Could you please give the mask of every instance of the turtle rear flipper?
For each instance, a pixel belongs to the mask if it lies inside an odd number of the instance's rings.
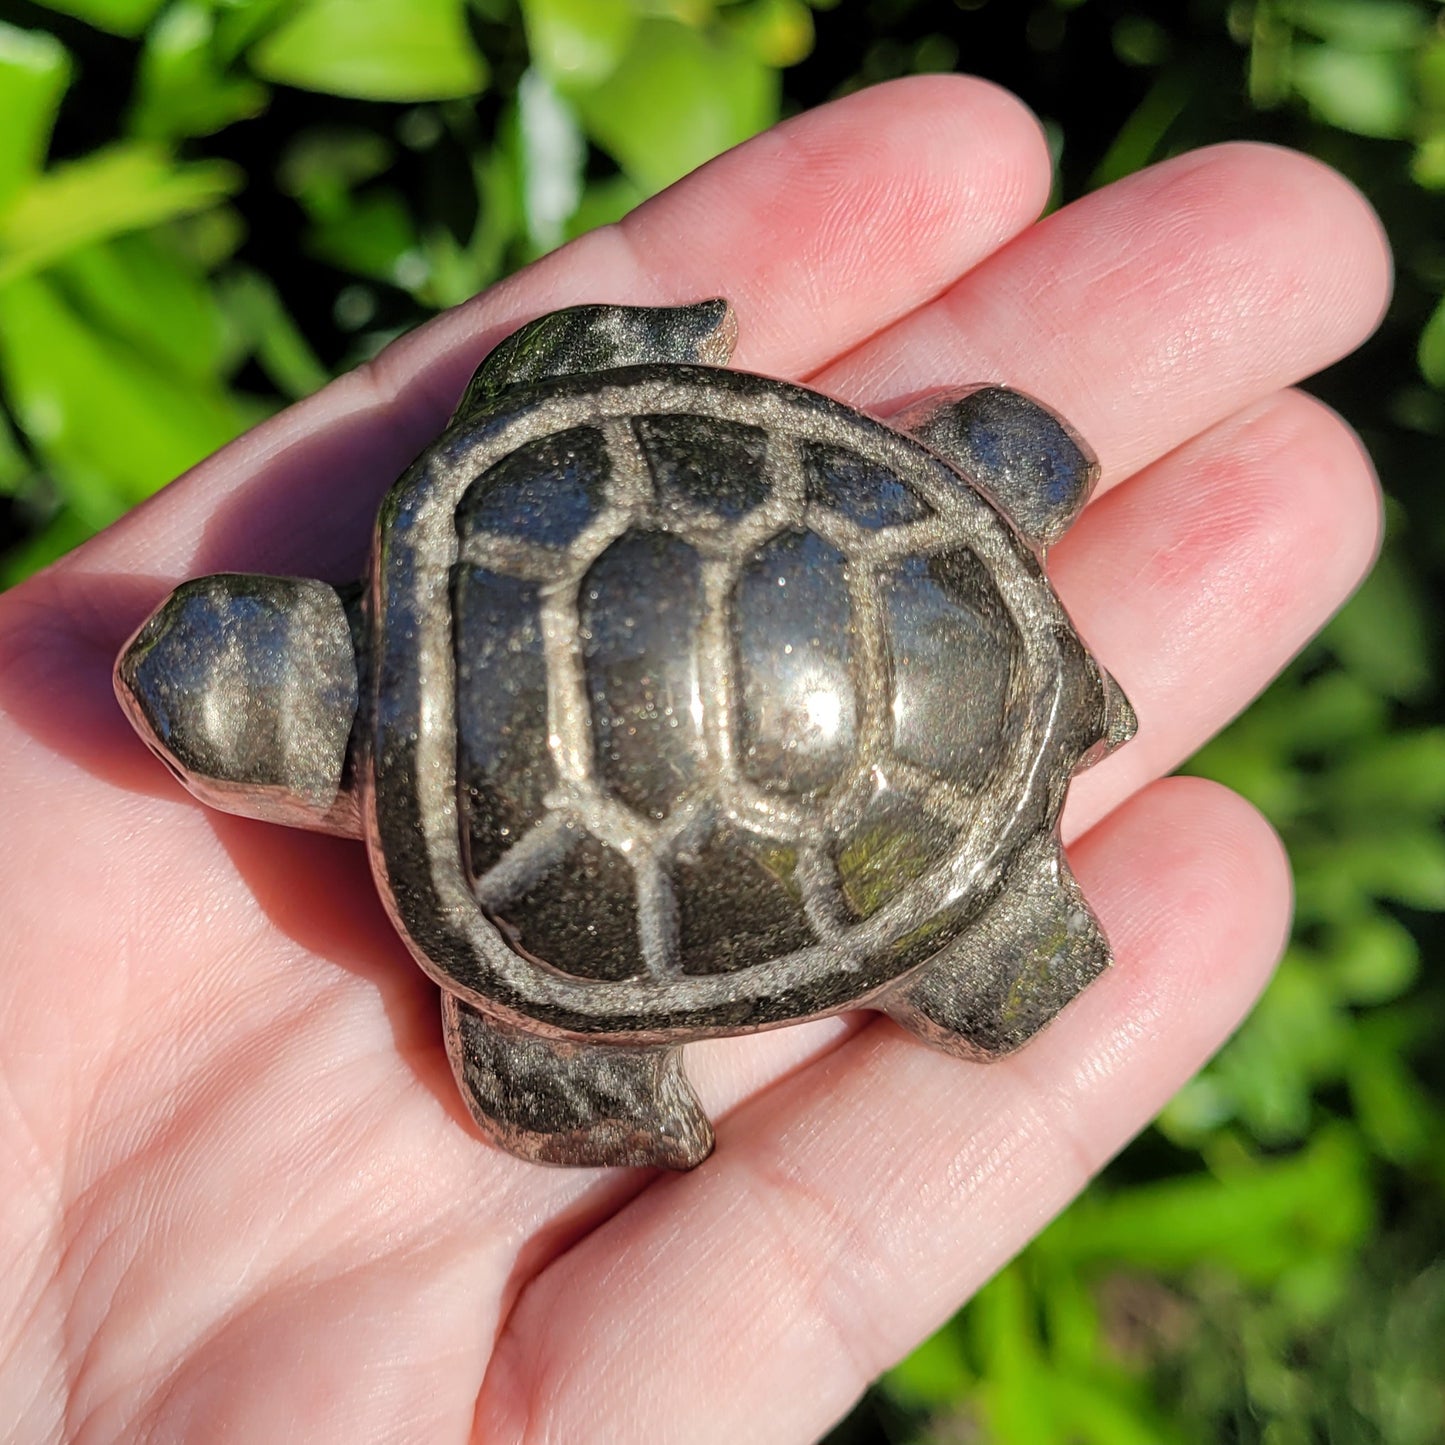
[[[1009,1053],[1033,1036],[1110,963],[1109,945],[1054,837],[1045,835],[1023,850],[1011,868],[1003,888],[988,909],[948,948],[903,980],[878,1006],[923,1041],[954,1055],[983,1060]]]
[[[535,1162],[579,1166],[636,1166],[690,1169],[706,1158],[713,1148],[713,1131],[683,1073],[680,1048],[602,1046],[547,1038],[511,1026],[442,991],[442,1014],[447,1053],[464,1100],[477,1125],[502,1148]]]

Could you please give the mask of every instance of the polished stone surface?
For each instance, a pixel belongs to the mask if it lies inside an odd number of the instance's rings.
[[[983,386],[948,392],[920,402],[890,421],[924,442],[957,466],[968,478],[984,486],[1021,532],[1033,544],[1044,549],[1059,540],[1082,511],[1099,478],[1099,463],[1091,450],[1062,418],[1024,394],[1003,386]]]
[[[581,592],[581,635],[599,783],[625,805],[657,820],[664,819],[699,780],[705,761],[700,640],[703,605],[700,558],[684,541],[664,533],[633,531],[615,541],[584,576]]]
[[[633,874],[625,856],[590,836],[578,834],[571,848],[554,865],[515,898],[492,909],[490,916],[509,945],[521,954],[581,978],[618,980],[635,977],[646,971],[638,937],[636,896]]]
[[[890,706],[893,746],[898,756],[941,776],[981,789],[994,774],[1008,738],[1006,713],[1011,677],[1019,654],[1016,633],[993,583],[972,553],[962,549],[941,555],[908,558],[893,566],[882,581],[890,653],[892,684]]]
[[[336,589],[312,580],[223,574],[188,582],[177,588],[130,642],[116,667],[116,687],[122,706],[158,756],[194,792],[214,808],[325,831],[354,832],[356,825],[355,799],[348,775],[348,752],[358,694],[357,670],[348,615]]]
[[[839,513],[858,525],[871,530],[924,520],[931,510],[921,497],[905,483],[886,469],[846,449],[808,442],[803,448],[807,498]]]
[[[832,851],[848,916],[858,921],[872,916],[945,858],[954,840],[952,828],[927,814],[922,803],[889,785],[885,778],[855,821],[833,839]]]
[[[735,521],[760,504],[770,491],[764,470],[768,436],[759,426],[685,414],[638,417],[635,427],[646,451],[660,502],[665,509],[677,504]]]
[[[703,846],[681,853],[674,864],[673,881],[680,927],[679,954],[682,971],[689,974],[729,973],[781,956],[816,941],[803,912],[801,887],[796,876],[796,850],[725,823],[718,827]],[[725,891],[718,886],[721,879],[729,880]]]
[[[498,346],[472,379],[451,426],[383,501],[365,599],[296,579],[217,577],[182,585],[143,626],[116,664],[116,691],[134,725],[193,793],[231,811],[361,835],[389,914],[443,997],[443,1035],[465,1105],[487,1136],[524,1157],[553,1163],[695,1166],[711,1148],[712,1132],[680,1069],[679,1044],[867,1006],[886,1011],[935,1047],[974,1058],[1018,1047],[1107,963],[1108,946],[1065,862],[1056,831],[1069,775],[1133,734],[1132,710],[1074,632],[1038,561],[1086,501],[1098,464],[1060,417],[1006,387],[963,388],[919,401],[890,427],[806,389],[724,369],[736,327],[724,301],[674,308],[591,306],[541,316]]]
[[[483,567],[460,568],[454,586],[458,751],[458,777],[466,819],[469,870],[477,878],[500,859],[544,813],[544,799],[557,780],[548,739],[548,672],[542,637],[540,583],[498,575]]]
[[[458,508],[457,527],[462,537],[481,531],[555,547],[565,547],[585,528],[602,506],[610,464],[602,435],[593,427],[577,427],[522,446],[491,468],[469,489]]]
[[[837,781],[852,759],[857,737],[858,708],[852,668],[854,638],[845,559],[838,550],[813,533],[786,532],[761,548],[744,568],[736,591],[735,630],[740,682],[738,748],[745,776],[765,787],[799,795],[824,791]]]

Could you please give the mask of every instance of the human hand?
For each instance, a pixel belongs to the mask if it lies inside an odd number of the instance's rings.
[[[1274,835],[1240,799],[1198,780],[1157,781],[1245,704],[1341,601],[1371,560],[1379,510],[1370,464],[1333,413],[1285,387],[1354,347],[1376,322],[1388,291],[1388,255],[1364,201],[1316,162],[1265,147],[1225,146],[1158,165],[1035,223],[1049,186],[1043,137],[1017,103],[980,81],[933,77],[883,86],[804,115],[713,163],[615,226],[554,254],[241,439],[52,570],[0,599],[0,968],[0,1279],[0,1413],[20,1440],[808,1440],[1024,1244],[1219,1044],[1262,984],[1287,928],[1288,874]],[[379,906],[360,847],[211,813],[180,790],[134,736],[111,696],[110,665],[127,634],[179,579],[223,569],[356,577],[378,497],[440,427],[480,355],[530,315],[578,301],[675,302],[729,296],[742,327],[735,365],[794,379],[881,413],[933,386],[998,379],[1040,397],[1075,423],[1103,460],[1101,493],[1050,559],[1050,574],[1085,638],[1137,707],[1139,738],[1075,782],[1064,822],[1071,859],[1119,961],[1027,1049],[986,1069],[932,1053],[885,1020],[852,1017],[688,1048],[688,1072],[718,1128],[718,1153],[690,1176],[538,1169],[486,1145],[466,1123],[440,1044],[435,989],[414,966]]]

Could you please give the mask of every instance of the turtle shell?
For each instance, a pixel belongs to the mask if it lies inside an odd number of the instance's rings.
[[[1031,551],[983,494],[922,445],[855,411],[801,388],[720,368],[648,366],[553,381],[507,393],[493,410],[454,425],[393,489],[380,514],[373,566],[370,772],[365,809],[384,896],[422,966],[460,997],[552,1032],[660,1041],[769,1026],[859,1003],[948,944],[987,902],[1014,850],[1058,812],[1046,778],[1067,773],[1098,735],[1066,723],[1101,686]]]

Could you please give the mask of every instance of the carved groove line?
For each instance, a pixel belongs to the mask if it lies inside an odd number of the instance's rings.
[[[864,954],[888,921],[877,915],[865,925],[844,926],[838,875],[824,842],[857,827],[881,781],[875,762],[887,756],[887,782],[953,830],[973,822],[974,802],[961,789],[893,756],[888,715],[891,677],[879,575],[889,561],[960,546],[957,496],[946,499],[952,523],[932,496],[933,516],[871,532],[807,496],[802,440],[814,434],[818,418],[781,407],[770,429],[764,463],[768,494],[753,510],[730,522],[693,509],[660,506],[652,465],[629,412],[608,407],[605,391],[592,415],[577,420],[600,431],[609,465],[603,505],[569,547],[559,549],[479,530],[459,542],[460,561],[543,585],[542,634],[548,677],[549,747],[560,783],[544,800],[549,812],[470,888],[477,902],[492,916],[530,889],[588,833],[624,856],[632,870],[645,978],[680,978],[677,902],[668,874],[678,852],[704,846],[720,815],[756,836],[795,847],[802,912],[820,943],[851,954]],[[608,795],[599,783],[593,722],[585,672],[581,590],[588,572],[611,544],[631,529],[664,530],[687,542],[702,558],[703,620],[699,647],[705,754],[701,782],[660,821],[641,816]],[[850,673],[861,711],[853,766],[824,800],[800,801],[770,792],[743,778],[734,747],[737,722],[737,657],[731,622],[733,597],[744,570],[761,544],[789,529],[811,530],[843,553],[855,649]],[[676,409],[725,418],[729,408],[690,397]],[[579,977],[545,963],[540,967],[575,981]],[[987,504],[965,497],[962,506]]]

